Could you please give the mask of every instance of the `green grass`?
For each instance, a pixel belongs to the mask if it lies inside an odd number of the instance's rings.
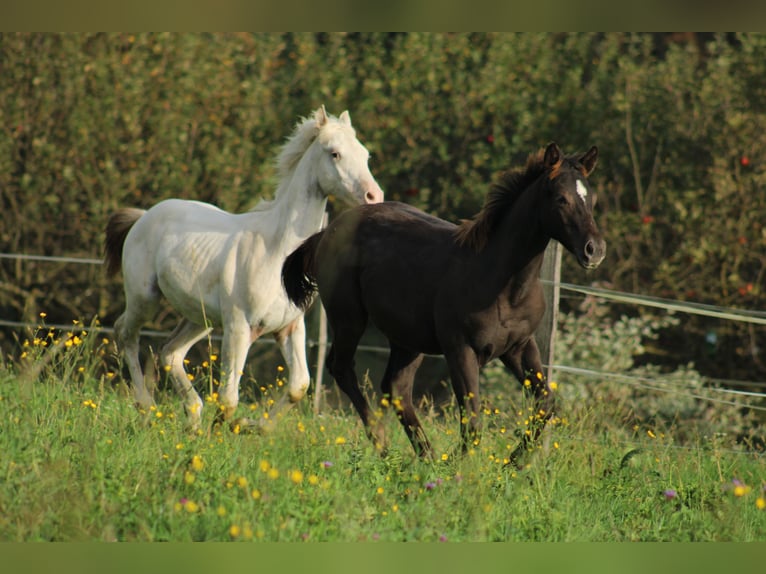
[[[93,334],[56,345],[54,335],[28,343],[26,358],[0,366],[0,541],[11,541],[503,541],[766,541],[766,511],[759,509],[766,472],[763,456],[744,454],[725,442],[701,438],[693,445],[676,445],[670,432],[605,425],[609,405],[597,403],[585,409],[566,404],[561,420],[548,431],[548,446],[532,453],[525,468],[514,472],[502,464],[516,443],[515,432],[524,409],[513,384],[507,394],[488,395],[482,442],[465,455],[456,455],[458,420],[454,411],[424,413],[423,422],[438,454],[435,463],[416,460],[393,414],[386,415],[392,451],[384,460],[373,451],[355,414],[346,411],[313,415],[306,400],[288,413],[270,435],[236,434],[227,429],[209,431],[216,405],[210,396],[203,416],[206,430],[198,435],[185,430],[183,408],[172,393],[159,393],[157,410],[139,413],[116,379],[102,367],[111,346]],[[254,403],[250,416],[262,414],[265,407]]]

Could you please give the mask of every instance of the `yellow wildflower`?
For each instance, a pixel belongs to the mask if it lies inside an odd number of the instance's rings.
[[[744,484],[736,484],[733,491],[734,495],[738,497],[741,497],[745,495],[750,492],[751,489],[752,488]]]
[[[189,502],[188,500],[184,506],[188,513],[195,513],[199,511],[200,509],[199,505],[193,501],[189,500]]]

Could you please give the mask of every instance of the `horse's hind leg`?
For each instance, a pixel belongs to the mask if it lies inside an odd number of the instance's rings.
[[[398,418],[404,429],[415,451],[421,457],[430,459],[433,455],[433,451],[416,414],[412,399],[412,393],[415,374],[423,359],[422,354],[397,347],[392,344],[389,359],[381,386],[384,397],[382,401],[383,406],[393,404]]]
[[[383,452],[385,448],[385,439],[382,428],[378,425],[373,427],[371,409],[360,388],[355,370],[355,354],[358,344],[365,329],[367,321],[367,313],[361,305],[353,305],[348,299],[344,304],[339,306],[337,314],[331,305],[327,307],[328,322],[333,333],[333,343],[327,357],[327,368],[343,392],[348,396],[363,422],[366,432],[379,451]]]
[[[115,323],[115,339],[122,352],[130,373],[132,389],[135,401],[139,408],[147,410],[154,405],[154,401],[146,386],[139,356],[139,349],[140,329],[143,324],[152,317],[156,309],[156,300],[150,299],[139,301],[135,298],[128,297],[128,302],[124,312]]]
[[[195,430],[199,428],[203,403],[198,394],[194,389],[183,366],[184,359],[190,348],[197,342],[210,333],[211,329],[183,319],[172,333],[169,339],[160,352],[160,363],[162,368],[168,371],[175,390],[182,399],[190,428]]]

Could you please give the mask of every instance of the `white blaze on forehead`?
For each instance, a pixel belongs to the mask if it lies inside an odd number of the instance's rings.
[[[588,195],[588,191],[585,185],[579,178],[576,182],[576,191],[584,203],[587,203],[586,199]]]

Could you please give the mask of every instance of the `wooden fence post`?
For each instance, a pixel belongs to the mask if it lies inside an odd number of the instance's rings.
[[[562,252],[561,243],[551,239],[545,252],[541,274],[541,279],[545,281],[543,287],[546,303],[546,309],[540,324],[535,334],[543,364],[546,369],[545,375],[549,381],[553,380],[553,371],[557,318],[558,318],[559,298],[560,268]]]
[[[320,307],[319,311],[318,344],[318,351],[315,378],[314,413],[319,415],[321,407],[322,385],[327,345],[327,322],[325,309],[320,301],[318,303]]]

